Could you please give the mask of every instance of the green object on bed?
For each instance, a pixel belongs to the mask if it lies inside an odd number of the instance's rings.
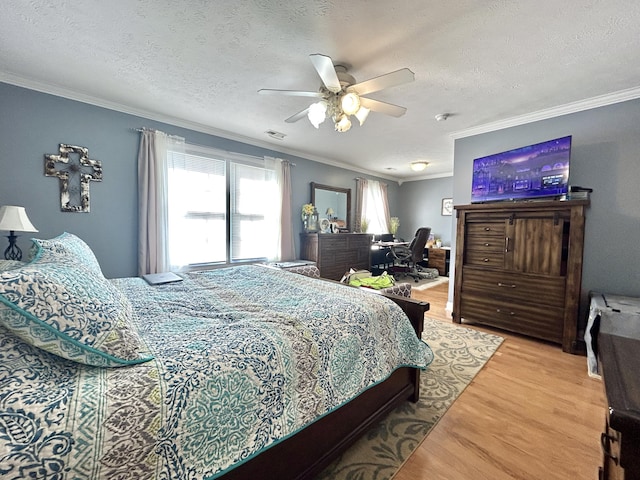
[[[394,277],[388,274],[387,272],[383,272],[383,274],[379,276],[373,276],[354,278],[349,280],[349,285],[353,286],[364,287],[372,288],[377,290],[391,287],[395,285],[395,281]]]

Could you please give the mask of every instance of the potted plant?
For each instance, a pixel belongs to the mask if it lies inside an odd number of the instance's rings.
[[[400,223],[399,218],[397,217],[390,217],[390,222],[389,231],[394,237],[395,239]]]

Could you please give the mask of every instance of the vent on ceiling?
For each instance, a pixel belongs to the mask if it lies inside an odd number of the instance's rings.
[[[284,139],[286,135],[282,133],[272,130],[267,130],[265,133],[272,138],[279,140],[283,140]]]

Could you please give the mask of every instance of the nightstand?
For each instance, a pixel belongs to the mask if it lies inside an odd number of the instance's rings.
[[[437,269],[440,276],[448,276],[449,271],[450,255],[450,247],[444,247],[438,248],[434,247],[430,247],[428,250],[428,267]]]

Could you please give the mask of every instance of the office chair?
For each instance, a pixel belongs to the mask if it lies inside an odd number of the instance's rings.
[[[409,246],[405,246],[399,245],[390,247],[388,257],[394,264],[398,263],[402,266],[407,268],[407,271],[397,272],[411,277],[417,282],[422,278],[419,272],[420,268],[419,263],[424,259],[424,249],[431,230],[431,227],[422,227],[417,230],[414,238],[411,242]],[[394,270],[394,275],[397,275]]]

